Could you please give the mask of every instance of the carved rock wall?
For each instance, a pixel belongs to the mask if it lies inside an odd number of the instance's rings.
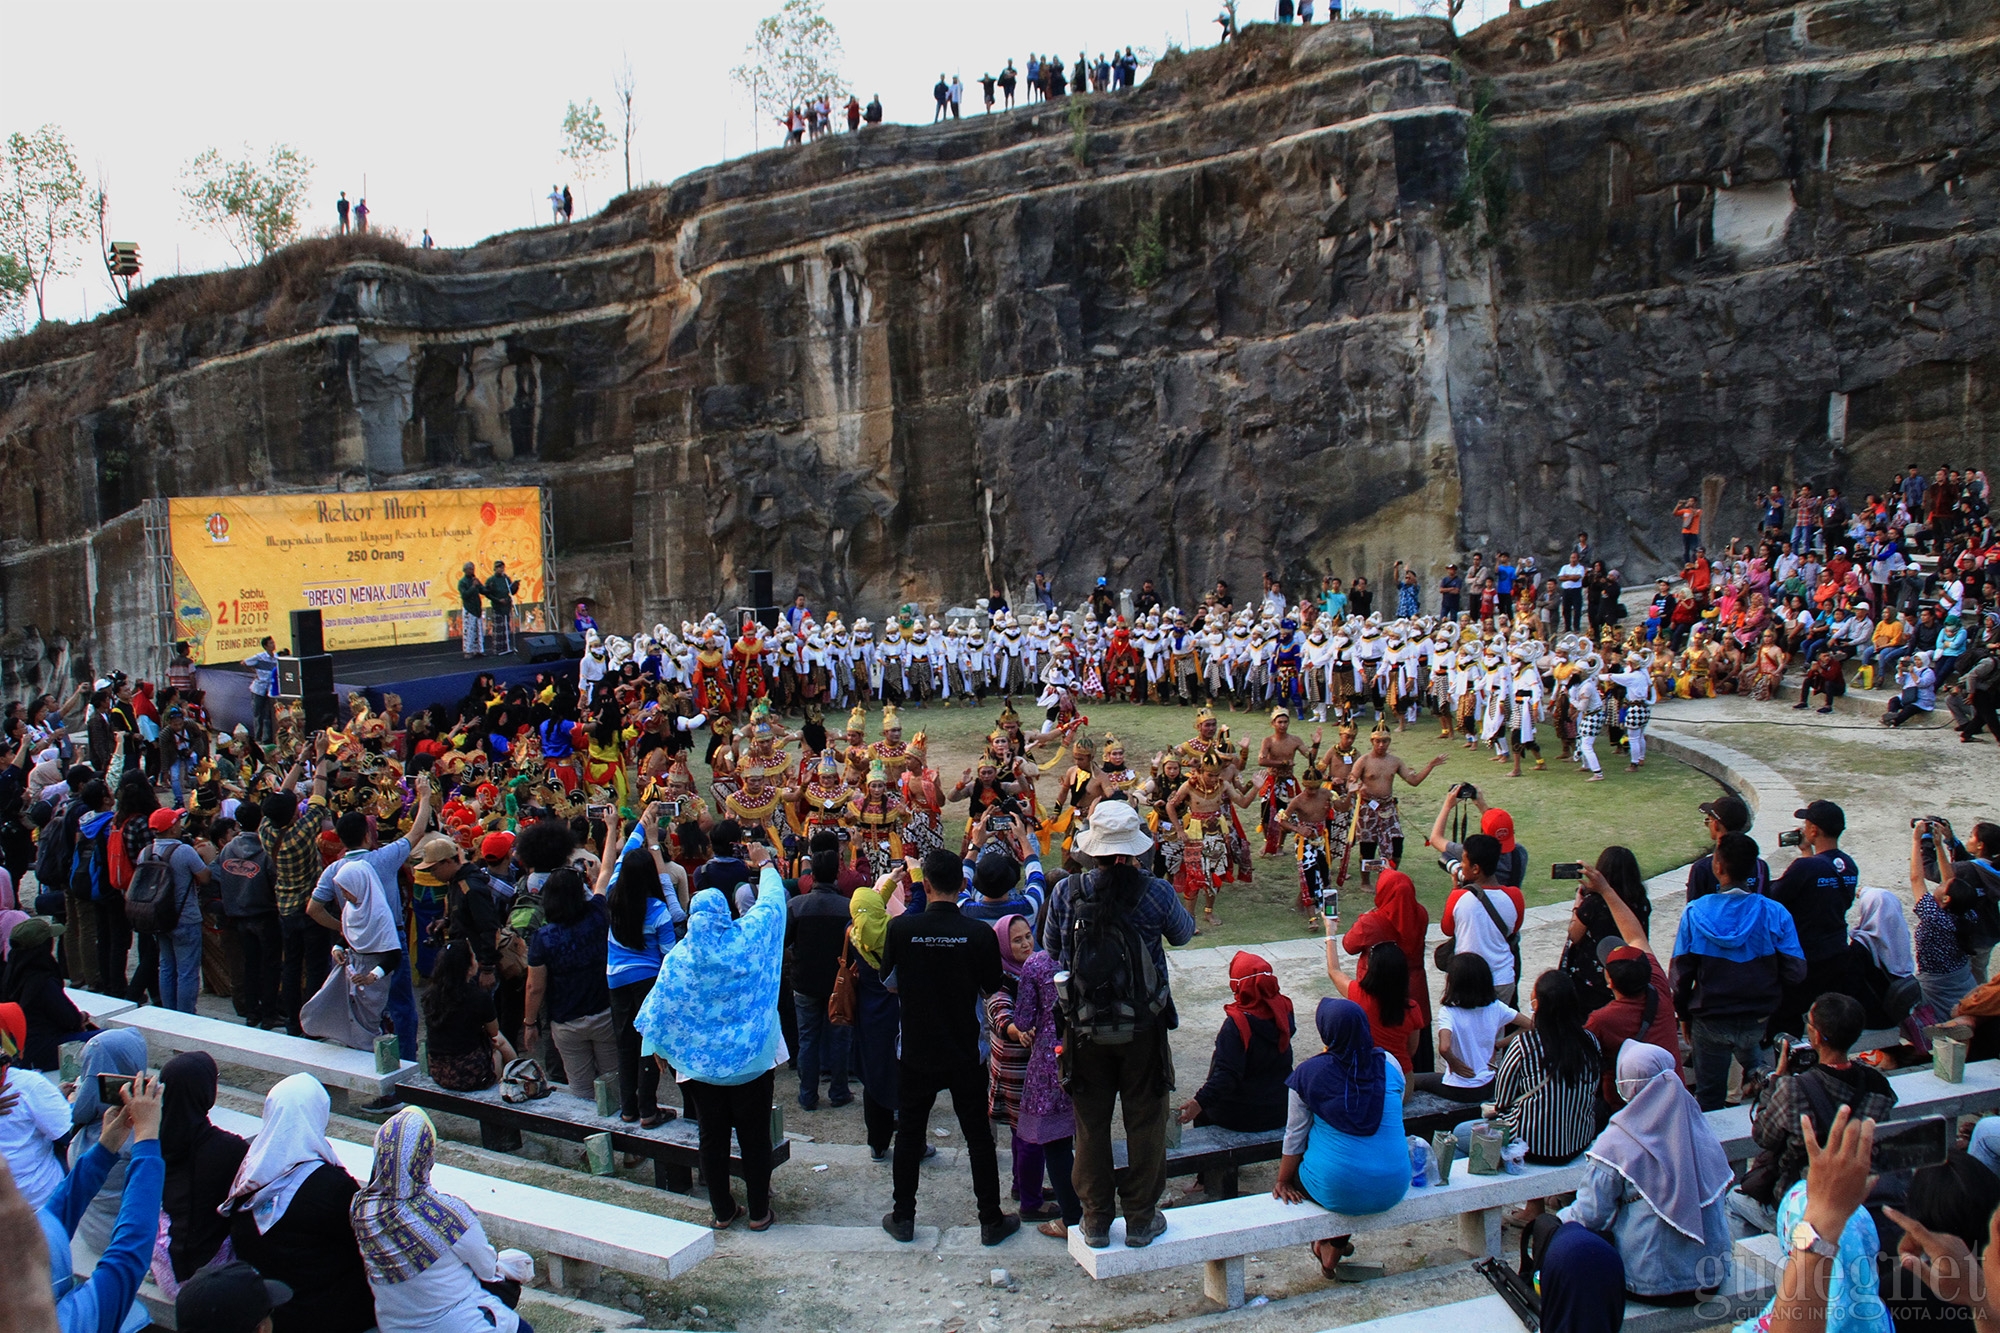
[[[370,485],[543,484],[553,496],[562,595],[598,597],[601,622],[621,626],[741,604],[750,568],[773,568],[779,589],[874,615],[907,598],[950,605],[1046,568],[1070,597],[1100,573],[1186,602],[1218,578],[1384,576],[1399,557],[1434,575],[1456,550],[1555,553],[1581,528],[1633,579],[1679,554],[1670,510],[1682,494],[1705,496],[1712,535],[1749,532],[1753,498],[1774,481],[1877,487],[1905,462],[1992,467],[2000,457],[1995,135],[2000,116],[2000,9],[1982,0],[1742,0],[1734,5],[1557,0],[1457,37],[1432,19],[1249,31],[1232,46],[1166,60],[1142,89],[933,127],[892,127],[733,161],[618,200],[600,217],[431,255],[320,241],[266,272],[158,283],[132,312],[0,350],[0,468],[0,581],[4,623],[95,638],[106,661],[147,644],[131,510],[149,495]]]

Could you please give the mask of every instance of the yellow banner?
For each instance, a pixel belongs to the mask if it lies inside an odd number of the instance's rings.
[[[274,636],[280,652],[289,648],[289,611],[319,608],[328,651],[444,641],[459,631],[461,602],[457,588],[466,560],[484,582],[500,560],[520,588],[514,593],[516,623],[527,629],[543,626],[545,585],[540,491],[532,488],[173,498],[168,503],[173,562],[174,638],[190,640],[196,663],[238,662],[256,652],[264,635]]]

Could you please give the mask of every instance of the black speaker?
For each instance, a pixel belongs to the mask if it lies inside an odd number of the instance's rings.
[[[780,608],[772,605],[758,605],[755,610],[755,617],[766,630],[775,630],[780,623],[781,613]]]
[[[559,636],[562,640],[562,655],[570,658],[581,659],[587,650],[586,637],[583,633],[571,632]]]
[[[565,657],[565,636],[560,634],[540,633],[530,633],[519,636],[517,644],[527,663],[536,663],[561,660]]]
[[[290,611],[291,639],[291,650],[294,657],[305,658],[325,653],[321,611],[314,609]]]
[[[278,655],[278,679],[277,698],[305,699],[322,694],[330,698],[334,696],[334,679],[331,655],[322,653],[312,656]]]
[[[750,605],[761,609],[774,604],[772,572],[767,569],[753,569],[749,571],[750,583]]]
[[[309,731],[336,727],[339,720],[339,702],[334,694],[329,690],[322,693],[309,693],[300,700],[304,726]]]

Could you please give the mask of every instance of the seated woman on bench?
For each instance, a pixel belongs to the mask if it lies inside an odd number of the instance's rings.
[[[1326,1052],[1299,1064],[1288,1080],[1288,1120],[1274,1196],[1291,1204],[1310,1200],[1331,1211],[1352,1216],[1385,1212],[1402,1200],[1412,1175],[1401,1115],[1405,1078],[1395,1057],[1376,1048],[1365,1012],[1351,1001],[1329,997],[1320,1000],[1314,1019]],[[1348,1235],[1315,1241],[1311,1248],[1325,1276],[1333,1281],[1339,1261],[1355,1252]]]
[[[1437,1094],[1451,1101],[1474,1104],[1489,1100],[1493,1085],[1493,1057],[1496,1041],[1511,1028],[1531,1028],[1534,1020],[1497,999],[1491,968],[1482,956],[1469,951],[1455,955],[1447,972],[1445,986],[1438,1012],[1437,1053],[1445,1067],[1443,1071],[1417,1076],[1414,1085],[1418,1090]]]
[[[1731,1244],[1724,1200],[1733,1177],[1722,1143],[1679,1078],[1675,1056],[1648,1042],[1626,1041],[1617,1059],[1617,1088],[1625,1103],[1590,1147],[1588,1173],[1574,1203],[1561,1210],[1556,1221],[1577,1222],[1614,1240],[1623,1261],[1625,1288],[1635,1298],[1654,1304],[1693,1305],[1699,1289],[1715,1286],[1727,1266]]]
[[[1293,1070],[1292,1036],[1297,1032],[1292,1002],[1282,994],[1270,963],[1258,955],[1239,951],[1230,963],[1231,998],[1216,1037],[1208,1077],[1196,1094],[1179,1108],[1182,1124],[1211,1125],[1242,1132],[1270,1131],[1285,1127],[1287,1102],[1286,1082]]]

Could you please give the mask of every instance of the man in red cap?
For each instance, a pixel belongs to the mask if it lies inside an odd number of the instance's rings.
[[[515,841],[515,833],[497,829],[484,835],[479,845],[479,862],[488,875],[511,886],[513,876],[507,873]]]
[[[1459,783],[1449,789],[1426,843],[1440,854],[1446,862],[1459,861],[1464,853],[1461,845],[1447,837],[1447,825],[1461,801],[1470,801],[1480,812],[1480,832],[1496,839],[1501,846],[1501,858],[1493,877],[1497,883],[1516,891],[1513,896],[1518,899],[1525,880],[1529,860],[1527,851],[1516,840],[1513,820],[1508,812],[1498,807],[1489,808],[1472,785]]]
[[[1584,863],[1578,892],[1598,895],[1609,910],[1622,938],[1618,941],[1606,939],[1600,943],[1600,959],[1613,993],[1612,1001],[1590,1014],[1585,1027],[1597,1038],[1603,1058],[1605,1098],[1614,1108],[1622,1104],[1616,1089],[1617,1054],[1626,1040],[1637,1040],[1655,1045],[1679,1058],[1679,1038],[1671,982],[1650,949],[1645,928],[1631,908],[1594,866]]]

